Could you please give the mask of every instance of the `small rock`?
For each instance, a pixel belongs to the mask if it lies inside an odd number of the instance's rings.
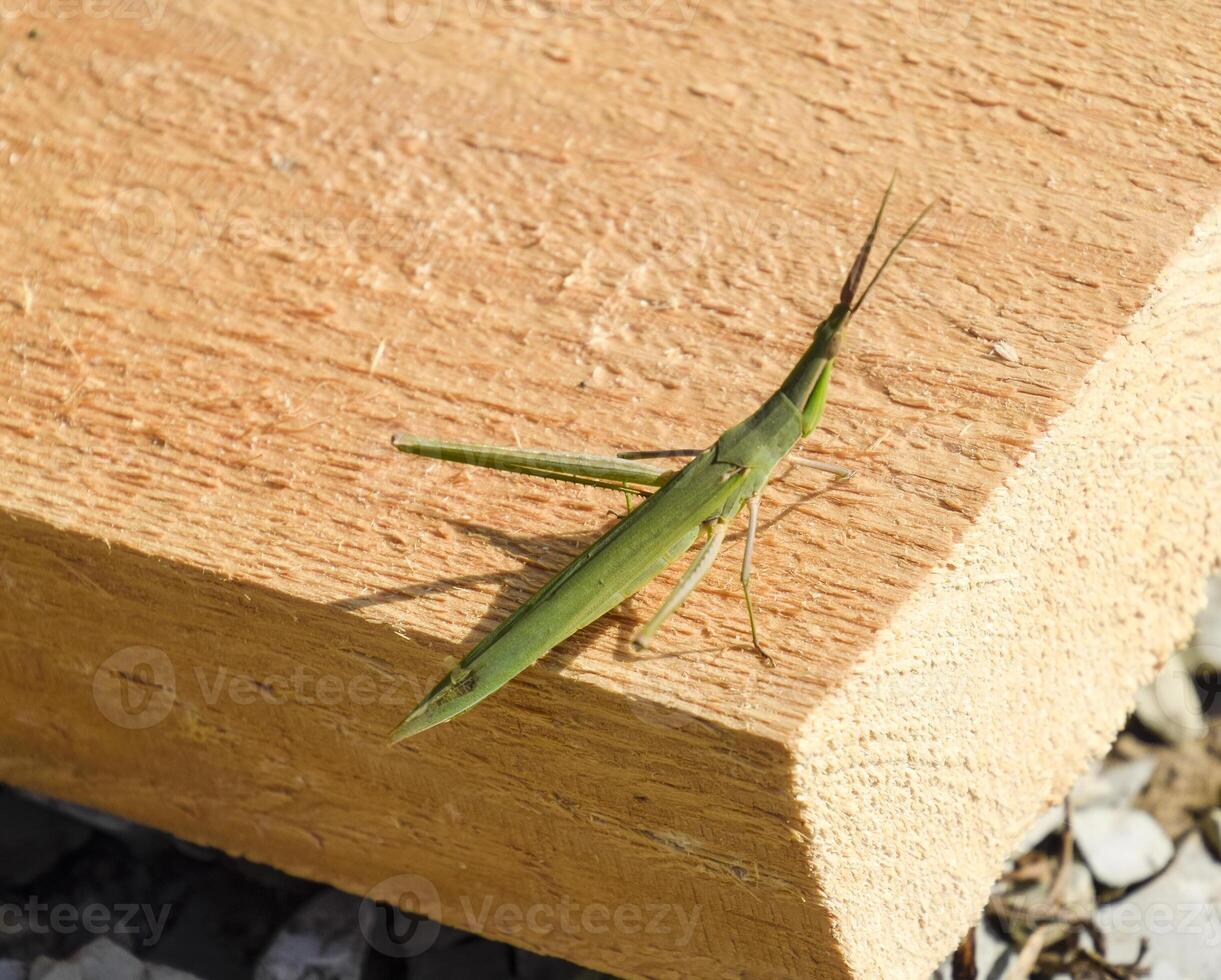
[[[1214,639],[1206,641],[1198,635],[1187,647],[1183,648],[1182,655],[1184,664],[1193,674],[1202,673],[1206,682],[1211,682],[1221,670],[1221,641]]]
[[[1126,807],[1144,790],[1157,766],[1157,759],[1151,755],[1143,758],[1118,763],[1097,765],[1079,779],[1070,793],[1070,799],[1077,812],[1093,806]]]
[[[1207,730],[1199,698],[1189,670],[1180,655],[1176,653],[1151,683],[1137,692],[1134,712],[1142,724],[1170,744],[1177,744],[1201,738]]]
[[[315,896],[294,914],[279,932],[259,961],[254,972],[255,980],[360,980],[365,958],[369,948],[359,928],[358,912],[362,899],[328,888]]]
[[[1174,845],[1159,824],[1148,814],[1140,810],[1094,807],[1075,815],[1073,823],[1074,840],[1095,879],[1108,887],[1123,888],[1149,878],[1166,867],[1174,855]]]
[[[169,966],[145,962],[146,972],[146,980],[201,980],[195,974],[184,971]]]
[[[1149,978],[1182,978],[1186,980],[1212,980],[1217,977],[1221,946],[1221,864],[1209,858],[1200,834],[1193,832],[1183,839],[1173,863],[1156,879],[1124,896],[1120,901],[1103,906],[1094,918],[1107,940],[1107,952],[1113,962],[1131,962],[1135,957],[1143,937],[1149,941],[1149,951],[1144,963],[1153,968]]]
[[[1022,855],[1032,850],[1040,844],[1051,834],[1061,829],[1064,823],[1065,809],[1063,804],[1056,804],[1043,813],[1028,830],[1016,852],[1017,855]]]
[[[144,963],[132,954],[106,937],[101,937],[79,950],[67,960],[55,961],[40,956],[30,968],[28,980],[196,980],[193,975],[168,967]]]
[[[511,946],[471,936],[467,941],[442,949],[434,948],[410,959],[410,980],[451,980],[455,977],[497,977],[510,975]]]
[[[993,932],[985,920],[981,920],[977,925],[975,931],[975,958],[978,980],[1003,980],[1014,956],[1014,950],[1010,944]],[[952,953],[934,973],[931,980],[952,980]]]

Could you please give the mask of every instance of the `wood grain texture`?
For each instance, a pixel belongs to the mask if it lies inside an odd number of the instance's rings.
[[[24,7],[0,22],[0,312],[3,472],[3,778],[103,806],[291,870],[408,902],[400,875],[422,876],[415,902],[443,920],[630,976],[920,976],[956,941],[1025,822],[1114,734],[1135,686],[1188,630],[1206,569],[1217,559],[1221,424],[1218,301],[1219,30],[1206,7],[1178,4],[804,4],[423,2],[408,8],[219,0],[204,7]],[[750,656],[733,561],[723,562],[643,661],[624,642],[672,582],[673,573],[562,647],[475,713],[390,751],[382,737],[457,654],[607,525],[614,495],[395,457],[390,431],[596,451],[705,443],[758,404],[808,342],[894,166],[903,171],[892,228],[931,198],[940,205],[846,338],[824,423],[809,449],[859,470],[847,485],[796,470],[774,484],[753,579],[775,670]],[[557,918],[566,905],[670,910],[657,927]],[[492,908],[545,906],[553,927],[471,917]]]

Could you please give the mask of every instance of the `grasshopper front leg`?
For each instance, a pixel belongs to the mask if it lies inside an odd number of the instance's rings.
[[[696,587],[714,563],[728,528],[728,521],[721,519],[713,523],[709,538],[656,613],[631,641],[633,649],[640,651],[646,649],[655,633]]]

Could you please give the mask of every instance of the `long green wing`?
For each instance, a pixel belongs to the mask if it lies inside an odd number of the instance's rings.
[[[675,561],[693,542],[703,521],[717,514],[740,489],[746,474],[739,466],[716,461],[714,448],[692,461],[616,526],[605,533],[474,647],[451,673],[437,685],[392,733],[391,741],[401,740],[448,720],[477,704],[573,633],[604,615]]]

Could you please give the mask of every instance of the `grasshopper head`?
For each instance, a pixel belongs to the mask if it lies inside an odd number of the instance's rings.
[[[897,241],[863,290],[859,290],[862,280],[894,182],[893,176],[877,211],[868,235],[859,250],[842,285],[839,299],[828,316],[819,325],[815,334],[815,345],[823,355],[829,359],[834,357],[838,351],[843,329],[855,313],[901,246],[914,231],[932,205],[926,206]]]
[[[900,247],[912,233],[929,209],[925,208],[894,245],[864,289],[860,288],[864,273],[894,181],[892,178],[873,221],[870,231],[858,252],[842,285],[839,298],[829,314],[816,328],[812,344],[786,380],[781,389],[800,410],[803,435],[808,435],[819,422],[825,403],[831,364],[840,347],[843,329],[851,319]]]

